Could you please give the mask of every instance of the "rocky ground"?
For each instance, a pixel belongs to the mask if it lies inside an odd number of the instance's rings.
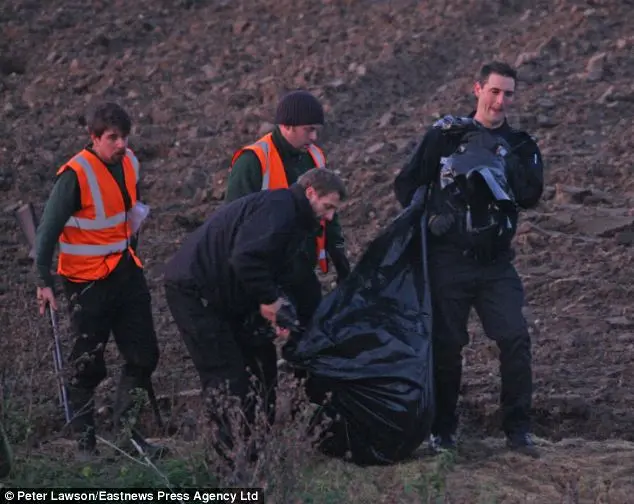
[[[420,2],[405,0],[324,1],[204,0],[105,2],[7,0],[0,5],[0,118],[1,264],[0,293],[5,395],[27,399],[30,423],[29,439],[47,438],[54,430],[50,417],[56,409],[46,322],[34,316],[33,289],[27,250],[14,223],[13,212],[20,203],[32,201],[39,212],[52,185],[56,168],[84,145],[86,139],[78,118],[94,100],[108,98],[121,102],[136,120],[130,146],[137,151],[144,170],[144,198],[153,211],[140,245],[154,294],[154,305],[163,358],[156,377],[161,394],[197,387],[191,364],[168,315],[160,286],[160,269],[181,238],[221,202],[232,152],[269,129],[277,97],[287,89],[303,86],[315,92],[325,103],[328,123],[321,141],[332,167],[342,171],[353,195],[341,212],[353,261],[368,242],[398,211],[390,188],[394,177],[433,116],[442,113],[466,113],[474,103],[469,88],[482,60],[499,58],[516,64],[522,77],[512,123],[535,134],[547,163],[547,188],[538,209],[525,213],[517,239],[517,265],[527,288],[527,312],[534,340],[535,384],[535,432],[542,438],[620,439],[633,441],[634,317],[631,300],[634,269],[634,166],[632,118],[634,114],[633,4],[632,0],[503,0]],[[478,435],[498,435],[496,351],[474,320],[462,401],[466,429]],[[116,362],[116,351],[109,349],[110,362]]]

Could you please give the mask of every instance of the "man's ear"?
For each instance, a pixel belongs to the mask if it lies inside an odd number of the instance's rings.
[[[315,190],[312,186],[308,186],[305,190],[306,197],[310,199],[314,197],[316,195],[316,191]]]
[[[482,90],[482,87],[480,83],[476,81],[474,84],[473,89],[474,96],[478,99]]]

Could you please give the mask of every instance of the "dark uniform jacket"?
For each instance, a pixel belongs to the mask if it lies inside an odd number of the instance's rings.
[[[260,304],[270,304],[275,302],[292,280],[288,274],[297,254],[303,253],[302,247],[307,235],[313,235],[319,224],[302,187],[294,183],[289,189],[256,192],[219,207],[199,228],[189,235],[165,267],[165,282],[196,288],[202,297],[217,309],[230,316],[242,316],[258,310]]]

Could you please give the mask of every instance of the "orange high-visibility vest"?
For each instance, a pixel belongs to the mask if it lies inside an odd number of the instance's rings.
[[[268,133],[254,143],[238,150],[232,158],[231,167],[234,165],[238,157],[246,150],[251,150],[256,154],[260,162],[262,171],[262,185],[261,190],[273,189],[288,188],[288,183],[282,160],[272,139],[272,133]],[[328,273],[328,262],[326,252],[326,222],[324,218],[320,221],[321,229],[321,234],[317,237],[316,242],[318,261],[319,266],[323,273]],[[324,168],[326,161],[323,151],[315,145],[311,143],[308,150],[317,168]]]
[[[117,182],[103,162],[94,154],[84,149],[58,170],[58,175],[70,168],[76,173],[80,189],[81,199],[81,209],[72,215],[66,223],[59,240],[58,273],[70,280],[78,282],[99,280],[105,278],[115,269],[125,250],[129,252],[138,266],[143,265],[130,246],[131,227],[128,221],[122,193]],[[122,161],[125,182],[133,207],[137,200],[136,188],[139,177],[139,163],[132,150],[128,149]]]

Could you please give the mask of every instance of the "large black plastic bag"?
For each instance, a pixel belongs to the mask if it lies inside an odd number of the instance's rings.
[[[333,456],[351,456],[352,461],[361,465],[392,463],[407,458],[429,436],[433,411],[433,390],[431,334],[431,305],[426,272],[425,233],[421,233],[421,225],[424,220],[424,201],[419,190],[412,205],[406,209],[371,243],[349,277],[323,299],[305,333],[284,354],[291,365],[308,371],[307,392],[315,402],[321,402],[326,392],[332,392],[332,397],[324,411],[330,418],[339,417],[329,430],[330,437],[321,446],[322,451]]]

